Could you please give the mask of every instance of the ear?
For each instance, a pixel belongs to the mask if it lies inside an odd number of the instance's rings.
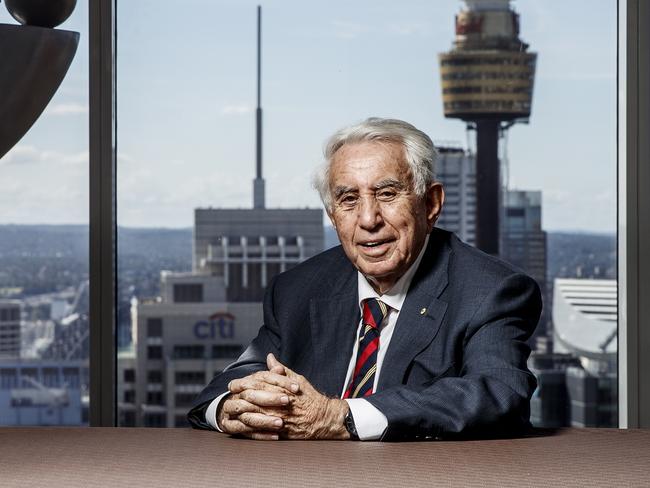
[[[426,205],[428,230],[430,232],[438,219],[444,203],[444,190],[442,184],[439,182],[434,182],[429,187],[425,195]]]

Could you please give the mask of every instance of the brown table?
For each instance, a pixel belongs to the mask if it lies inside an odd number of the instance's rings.
[[[521,439],[398,443],[314,441],[261,442],[230,438],[222,434],[184,429],[105,428],[0,428],[0,487],[42,487],[135,486],[168,487],[308,486],[401,487],[421,486],[498,487],[552,486],[593,487],[650,486],[650,430],[569,429]]]

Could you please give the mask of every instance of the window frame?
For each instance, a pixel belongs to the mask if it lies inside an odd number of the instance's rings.
[[[641,136],[650,132],[650,60],[647,54],[650,50],[650,30],[642,20],[650,18],[650,5],[645,0],[618,0],[618,7],[618,162],[617,166],[618,190],[618,345],[619,428],[650,428],[650,355],[641,353],[650,351],[650,301],[642,299],[650,295],[650,256],[641,251],[650,249],[650,192],[642,188],[650,189],[650,139]]]
[[[650,187],[650,138],[640,137],[650,131],[650,28],[640,20],[650,18],[650,3],[642,0],[618,0],[618,75],[617,166],[618,194],[617,223],[619,304],[618,308],[619,394],[619,426],[623,428],[650,427],[650,354],[641,354],[650,351],[650,301],[642,299],[650,295],[650,257],[641,250],[650,249],[650,192],[641,190]],[[89,92],[90,184],[90,420],[90,426],[115,426],[117,406],[116,385],[117,376],[116,297],[116,120],[115,67],[116,45],[116,0],[89,0],[89,30],[90,88]]]

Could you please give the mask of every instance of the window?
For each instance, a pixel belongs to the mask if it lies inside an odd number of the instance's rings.
[[[177,346],[174,346],[174,359],[200,359],[204,357],[205,351],[204,346],[200,345],[181,345]]]
[[[147,349],[147,357],[150,359],[162,359],[162,347],[160,346],[148,346]]]
[[[148,413],[144,415],[144,426],[147,427],[156,427],[154,428],[164,427],[166,422],[166,415],[158,413]]]
[[[147,376],[148,383],[153,384],[162,383],[162,371],[158,370],[149,370]]]
[[[158,318],[148,318],[147,321],[147,337],[155,338],[162,337],[163,333],[163,324],[162,319]]]
[[[158,391],[149,391],[151,392],[147,392],[147,404],[150,405],[164,405],[164,397],[162,392]]]
[[[135,381],[135,370],[133,369],[125,369],[124,372],[124,382],[129,383],[134,383]]]
[[[123,399],[124,403],[131,404],[135,403],[135,391],[131,390],[126,390],[125,392],[124,390],[124,395]]]
[[[174,302],[179,303],[197,303],[203,301],[203,286],[200,284],[174,284]]]
[[[323,234],[289,229],[299,218],[279,217],[269,225],[250,214],[251,182],[246,175],[254,170],[253,121],[255,109],[253,58],[255,11],[249,5],[212,1],[187,36],[162,36],[156,28],[175,16],[175,6],[162,1],[153,13],[137,2],[122,2],[118,17],[118,148],[118,225],[131,235],[118,243],[118,255],[135,259],[119,278],[121,307],[128,310],[135,295],[138,312],[155,314],[166,321],[165,337],[125,318],[119,328],[147,331],[145,337],[160,337],[173,361],[189,359],[218,362],[192,368],[220,368],[240,355],[260,325],[260,295],[273,276],[285,270],[324,247],[306,243],[304,256],[296,250],[297,236],[323,238]],[[531,406],[536,426],[554,422],[564,413],[563,425],[574,425],[571,415],[617,424],[605,411],[616,410],[616,323],[603,336],[601,344],[613,333],[600,367],[588,372],[580,358],[581,344],[561,344],[565,321],[555,314],[563,297],[569,307],[573,298],[559,294],[559,280],[610,281],[601,285],[617,287],[616,222],[616,2],[603,0],[596,10],[577,0],[542,13],[530,2],[512,2],[521,19],[521,38],[538,56],[532,102],[510,103],[521,111],[533,107],[528,124],[515,124],[498,143],[504,169],[500,221],[500,256],[533,276],[544,290],[545,308],[536,336],[528,342],[533,351],[530,364],[541,383]],[[321,142],[329,132],[369,113],[389,113],[422,126],[442,146],[448,146],[449,167],[437,174],[450,191],[439,223],[472,244],[476,237],[476,134],[462,119],[444,118],[443,95],[459,97],[449,106],[459,110],[473,108],[466,95],[481,95],[476,81],[512,85],[512,93],[525,96],[533,63],[490,54],[475,64],[482,71],[467,71],[470,61],[446,60],[440,67],[435,55],[454,49],[454,17],[465,4],[450,0],[441,3],[383,4],[369,20],[367,1],[345,9],[346,22],[368,27],[352,31],[336,22],[341,10],[336,2],[318,7],[317,15],[285,10],[289,7],[266,2],[274,26],[264,31],[264,64],[271,74],[262,74],[265,114],[278,129],[263,145],[269,208],[321,207],[316,194],[307,192],[311,170],[303,161],[320,161]],[[603,411],[577,412],[574,389],[585,387],[598,396]],[[138,367],[147,372],[146,359],[162,359],[162,346],[153,354],[142,339],[137,346]],[[308,70],[281,62],[289,56],[299,57],[306,52],[323,63]],[[295,157],[280,150],[287,145],[279,129],[295,134]],[[322,134],[301,123],[315,111],[321,114]],[[398,64],[387,78],[383,61],[366,53],[381,52]],[[199,384],[198,380],[175,370],[176,384]],[[297,28],[302,14],[319,36]],[[191,303],[215,304],[209,311],[188,311]],[[161,60],[159,50],[192,54]],[[222,18],[222,29],[212,29],[206,19]],[[395,18],[409,25],[383,31]],[[198,76],[197,60],[214,60],[202,66]],[[559,40],[573,49],[557,49]],[[488,90],[491,97],[499,95],[500,88]],[[443,84],[460,80],[463,86]],[[178,96],[169,99],[170,86]],[[458,65],[464,69],[442,73]],[[230,134],[215,140],[214,133]],[[502,108],[497,102],[485,107]],[[330,52],[343,53],[331,59]]]
[[[125,427],[133,427],[136,425],[136,421],[135,412],[131,411],[121,411],[120,414],[119,425]]]

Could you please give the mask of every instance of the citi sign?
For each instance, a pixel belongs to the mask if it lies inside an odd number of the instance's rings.
[[[193,329],[195,337],[202,340],[222,338],[220,339],[230,339],[234,338],[234,334],[235,316],[227,312],[216,312],[208,317],[208,321],[199,321],[194,324]]]

